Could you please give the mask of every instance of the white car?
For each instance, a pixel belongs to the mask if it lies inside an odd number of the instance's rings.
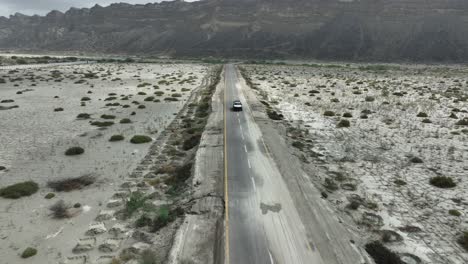
[[[233,111],[242,111],[242,104],[239,100],[235,100],[234,102],[233,100],[233,108],[232,106]]]

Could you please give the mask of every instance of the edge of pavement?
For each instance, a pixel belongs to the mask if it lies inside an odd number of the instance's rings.
[[[348,220],[344,219],[333,210],[321,197],[321,193],[310,180],[302,168],[301,163],[288,146],[285,138],[281,135],[281,131],[287,130],[282,123],[274,122],[268,118],[265,109],[250,86],[248,85],[237,67],[239,81],[247,101],[251,110],[251,114],[258,125],[262,133],[264,141],[271,155],[278,167],[282,176],[285,181],[304,225],[306,227],[307,237],[313,251],[318,250],[327,264],[343,264],[374,263],[361,247],[362,243],[358,233],[354,232],[350,227],[344,225]],[[350,242],[355,240],[355,244]]]
[[[224,108],[223,94],[224,86],[224,68],[222,69],[220,80],[212,97],[211,102],[211,112],[204,131],[201,138],[199,147],[196,153],[192,184],[194,188],[193,196],[192,200],[196,200],[190,211],[186,216],[183,223],[177,231],[169,257],[168,263],[172,264],[183,263],[200,264],[223,263],[224,259],[224,188],[223,172],[224,164],[224,136],[223,132]]]

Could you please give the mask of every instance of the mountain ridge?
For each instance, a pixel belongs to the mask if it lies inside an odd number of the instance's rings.
[[[121,3],[104,7],[97,5],[91,8],[72,8],[65,12],[53,11],[44,16],[27,16],[18,13],[7,18],[0,18],[0,49],[43,51],[69,51],[157,55],[181,57],[193,57],[212,56],[246,58],[308,58],[328,60],[397,61],[468,62],[468,1],[458,0],[363,0],[359,1],[333,0],[291,0],[287,1],[273,0],[204,0],[196,2],[186,2],[180,1],[133,5]]]

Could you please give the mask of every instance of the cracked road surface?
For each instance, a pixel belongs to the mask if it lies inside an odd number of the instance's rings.
[[[263,140],[261,132],[252,115],[243,93],[234,64],[225,66],[225,153],[226,201],[227,205],[226,218],[226,263],[231,264],[270,263],[298,264],[303,263],[311,263],[318,264],[325,263],[317,250],[312,248],[307,239],[306,231],[284,181]],[[231,110],[232,102],[237,99],[241,101],[244,108],[242,112],[235,112]]]

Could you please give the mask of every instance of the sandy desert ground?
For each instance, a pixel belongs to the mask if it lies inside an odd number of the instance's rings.
[[[39,191],[31,196],[14,199],[0,198],[0,250],[3,263],[83,263],[83,258],[69,259],[74,256],[72,252],[80,238],[90,239],[84,235],[94,222],[100,228],[95,219],[97,215],[105,219],[109,210],[109,200],[148,152],[152,144],[131,144],[130,139],[135,135],[146,135],[155,140],[171,122],[187,101],[193,90],[202,85],[209,70],[208,66],[192,64],[84,64],[65,66],[0,70],[0,167],[0,187],[31,180],[39,184]],[[79,190],[67,192],[58,192],[51,189],[47,182],[78,177],[85,175],[93,177],[96,182]],[[70,210],[74,216],[63,219],[54,219],[49,208],[60,200],[64,200],[66,204],[76,205]],[[32,260],[19,257],[27,246],[37,249],[37,254]],[[69,147],[80,147],[85,150],[82,155],[68,156],[64,154]],[[110,142],[111,135],[121,135],[125,138],[120,141]],[[55,197],[46,200],[47,193],[54,193]],[[117,240],[109,239],[110,248]],[[125,230],[123,225],[120,231]]]
[[[468,232],[468,181],[468,68],[461,66],[391,65],[334,64],[310,64],[305,66],[271,65],[242,65],[242,72],[267,109],[271,118],[288,123],[287,139],[296,153],[303,161],[303,166],[316,186],[322,190],[323,197],[333,204],[338,213],[351,220],[354,231],[372,241],[377,240],[401,256],[406,263],[466,263],[468,259],[467,248]]]

